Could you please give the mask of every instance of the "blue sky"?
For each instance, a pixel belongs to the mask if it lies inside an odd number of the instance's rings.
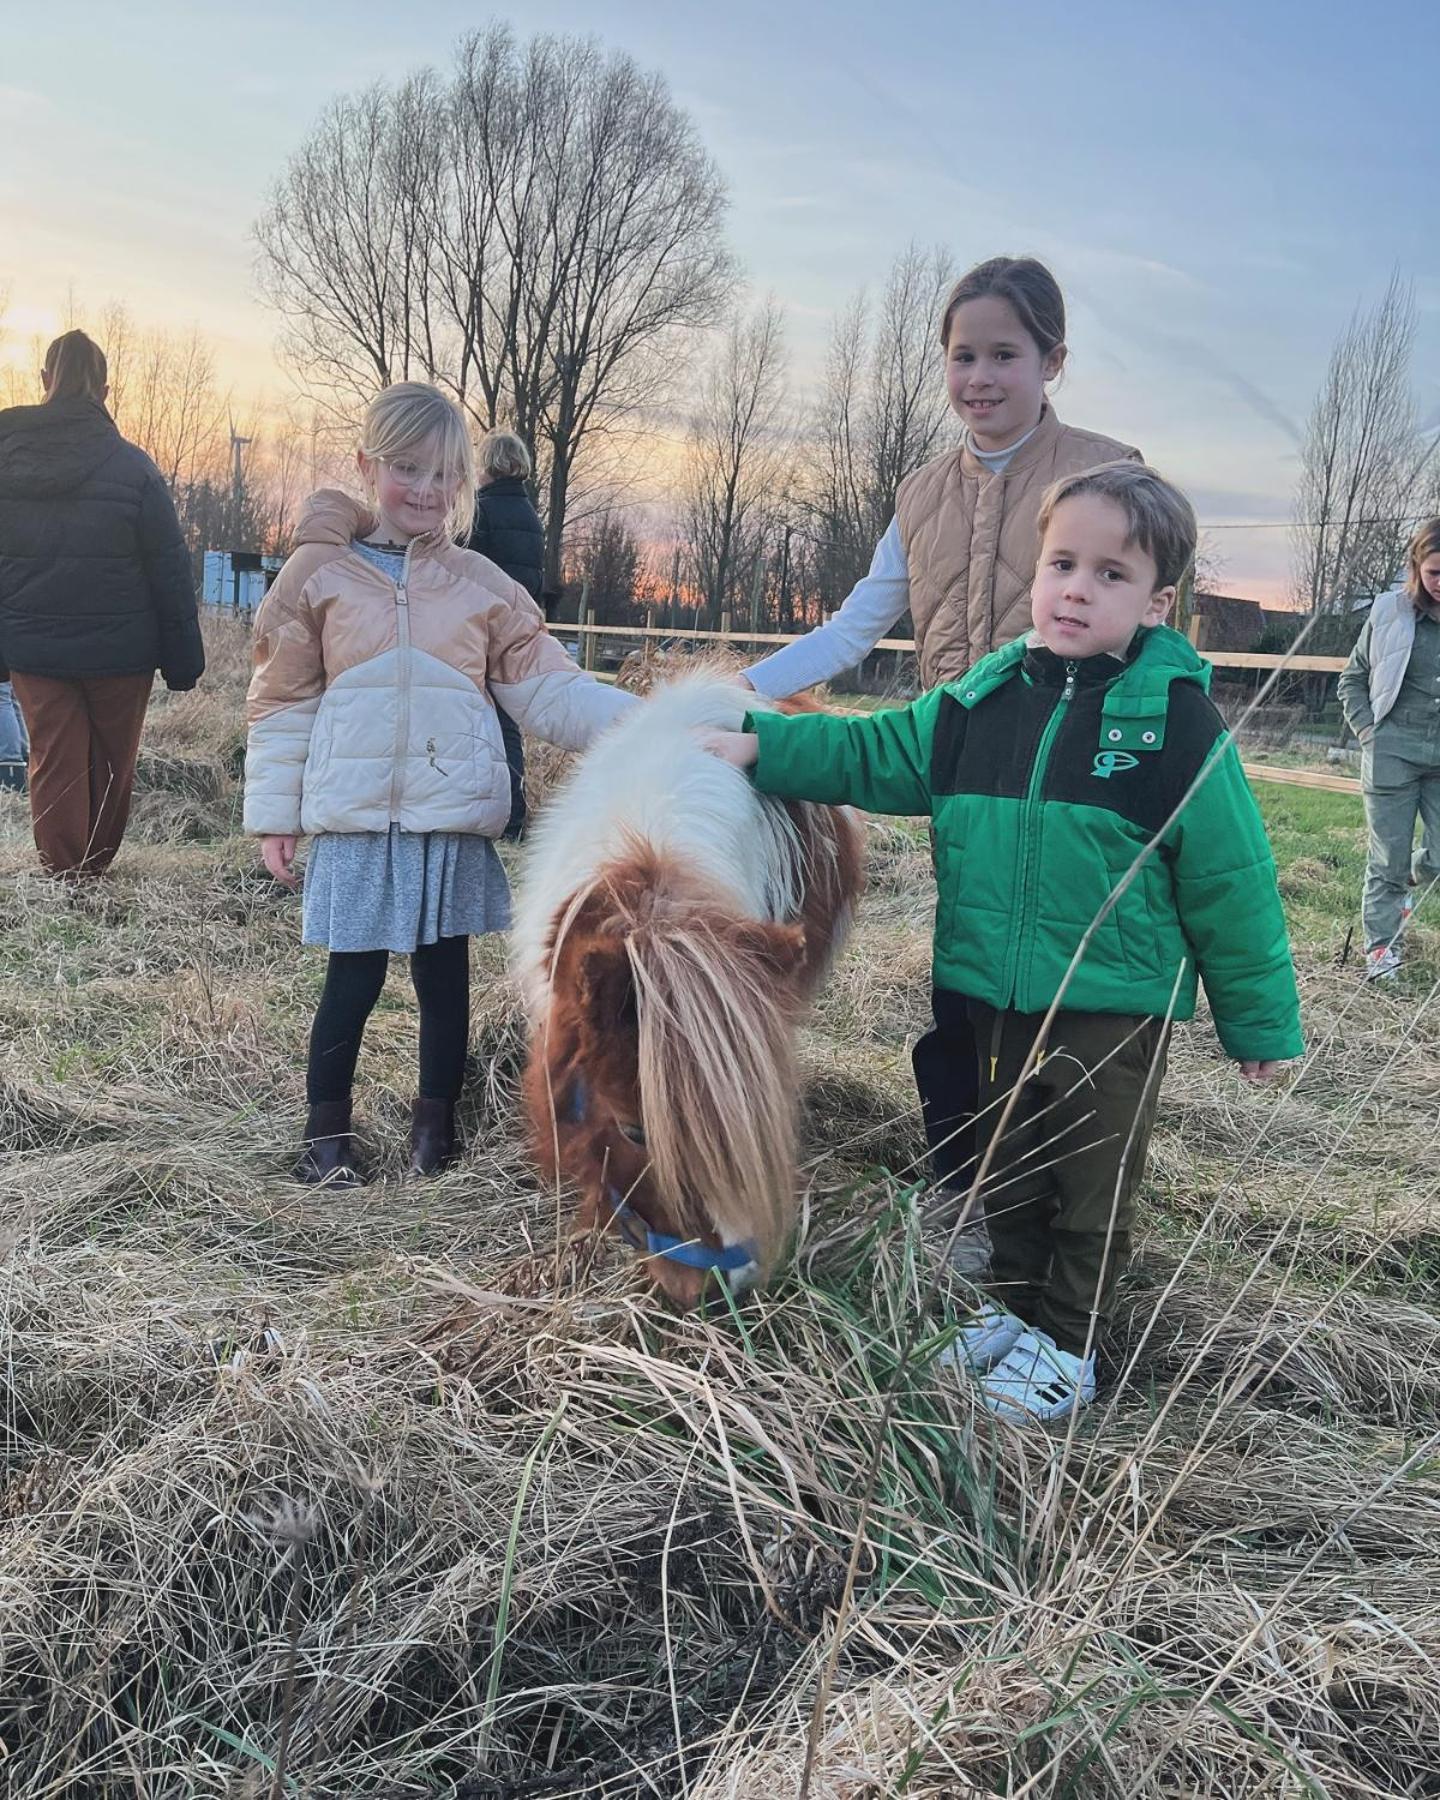
[[[789,310],[792,357],[801,382],[820,365],[832,312],[912,239],[946,242],[961,265],[1002,250],[1039,253],[1053,265],[1070,300],[1072,363],[1057,402],[1063,417],[1132,441],[1190,490],[1204,519],[1225,523],[1287,516],[1297,438],[1332,340],[1355,304],[1376,297],[1397,262],[1414,280],[1421,314],[1415,378],[1424,413],[1440,422],[1440,137],[1433,122],[1440,40],[1438,0],[1380,0],[1364,9],[1270,0],[1179,6],[1124,0],[940,5],[678,0],[535,0],[519,13],[435,1],[308,5],[48,4],[0,12],[0,284],[12,289],[12,327],[47,330],[70,285],[88,307],[122,298],[140,320],[201,326],[220,341],[227,371],[246,390],[281,387],[268,359],[276,323],[254,297],[248,230],[269,185],[325,100],[347,89],[445,57],[458,34],[503,15],[519,30],[591,31],[665,73],[732,185],[731,236],[757,289],[773,289]],[[1260,593],[1284,583],[1284,531],[1218,532],[1230,586]]]

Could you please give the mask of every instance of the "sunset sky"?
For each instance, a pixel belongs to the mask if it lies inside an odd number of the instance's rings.
[[[0,285],[12,295],[0,360],[28,354],[30,336],[54,331],[71,292],[83,310],[122,300],[140,324],[199,325],[218,345],[226,378],[252,400],[286,391],[271,349],[278,321],[255,297],[249,229],[284,161],[329,97],[446,57],[458,34],[504,15],[520,30],[590,31],[664,72],[732,186],[731,236],[757,291],[773,290],[787,309],[794,375],[802,386],[820,367],[832,313],[911,239],[945,242],[962,265],[1000,251],[1037,253],[1052,264],[1071,302],[1071,368],[1057,399],[1062,417],[1134,442],[1189,491],[1216,532],[1228,591],[1276,596],[1286,582],[1287,533],[1256,524],[1288,517],[1298,437],[1333,338],[1357,303],[1376,299],[1395,264],[1413,280],[1420,314],[1415,373],[1422,416],[1440,428],[1440,138],[1434,119],[1440,18],[1438,0],[1380,0],[1362,9],[1298,0],[1229,0],[1182,7],[1131,0],[1016,0],[1010,5],[731,0],[724,7],[681,0],[539,0],[506,14],[454,3],[174,5],[162,0],[109,6],[0,0]]]

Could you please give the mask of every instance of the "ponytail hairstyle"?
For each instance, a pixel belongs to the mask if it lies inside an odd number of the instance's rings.
[[[1421,565],[1427,559],[1440,554],[1440,515],[1424,522],[1412,537],[1407,549],[1405,591],[1417,611],[1428,605],[1428,596],[1421,578]]]
[[[1066,315],[1062,291],[1047,267],[1034,258],[995,257],[973,267],[954,285],[944,305],[939,334],[941,349],[947,351],[951,324],[956,310],[967,301],[993,296],[1007,302],[1038,349],[1042,360],[1065,343]]]
[[[454,542],[463,539],[472,528],[476,494],[475,454],[466,421],[455,403],[430,384],[406,381],[393,384],[381,391],[368,407],[363,423],[361,449],[368,458],[393,460],[415,455],[433,458],[449,479],[458,483],[440,530]]]
[[[45,402],[75,399],[103,401],[108,385],[108,367],[105,355],[96,343],[83,331],[75,329],[62,334],[48,346],[43,365]]]

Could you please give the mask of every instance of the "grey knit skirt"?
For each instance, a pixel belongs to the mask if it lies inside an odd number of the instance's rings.
[[[344,952],[384,949],[401,954],[443,938],[509,929],[510,889],[499,856],[491,839],[466,832],[408,833],[393,824],[387,833],[326,833],[313,838],[304,874],[302,942]]]

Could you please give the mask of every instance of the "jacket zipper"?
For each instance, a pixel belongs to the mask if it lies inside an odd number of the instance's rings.
[[[395,747],[390,798],[390,823],[395,824],[400,821],[404,781],[404,770],[409,738],[411,673],[409,661],[410,635],[408,604],[408,584],[412,545],[407,545],[400,581],[396,585],[395,601],[397,633],[397,706]]]
[[[1032,890],[1037,878],[1038,860],[1031,851],[1041,803],[1039,798],[1052,746],[1075,690],[1077,666],[1073,660],[1065,662],[1065,683],[1040,739],[1023,800],[1020,824],[1020,912],[1012,928],[1010,943],[1010,965],[1006,984],[1011,1006],[1018,1008],[1021,946],[1032,942],[1035,896]]]

